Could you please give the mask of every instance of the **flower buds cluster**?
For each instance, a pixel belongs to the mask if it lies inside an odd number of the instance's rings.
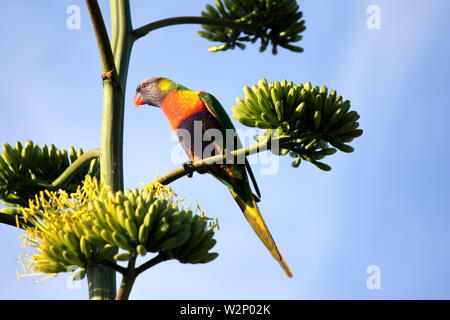
[[[127,190],[124,194],[120,192],[110,192],[90,203],[89,208],[94,221],[93,232],[105,241],[126,251],[115,255],[115,260],[126,261],[139,254],[145,256],[147,252],[157,253],[163,251],[170,257],[185,263],[206,263],[217,257],[217,253],[208,252],[215,245],[216,240],[212,239],[214,232],[214,227],[209,227],[204,217],[195,214],[189,209],[182,209],[178,203],[173,200],[173,195],[169,188],[154,184],[142,190]]]
[[[69,151],[57,149],[53,144],[49,146],[45,145],[40,146],[28,140],[23,146],[19,141],[14,147],[8,144],[3,144],[3,151],[0,157],[0,198],[6,206],[15,207],[23,207],[28,205],[28,200],[41,190],[52,183],[58,177],[76,160],[83,154],[83,150],[70,147]],[[98,158],[90,161],[90,165],[76,173],[72,179],[69,188],[75,189],[81,182],[86,174],[93,176],[99,176],[100,168]],[[1,212],[20,213],[20,209],[3,209]]]
[[[326,156],[334,154],[338,150],[345,152],[353,152],[354,148],[347,144],[355,138],[361,136],[363,132],[359,127],[358,121],[359,117],[358,112],[350,110],[350,101],[345,100],[333,90],[329,93],[327,87],[312,86],[310,82],[303,84],[297,84],[285,81],[268,83],[265,79],[261,79],[258,84],[251,87],[244,87],[245,98],[236,98],[237,105],[232,107],[234,118],[244,125],[266,129],[266,135],[270,134],[281,139],[280,143],[281,149],[277,151],[278,155],[290,154],[295,159],[292,165],[298,167],[302,159],[311,162],[324,171],[332,168],[324,163],[319,161]],[[265,136],[257,136],[257,140],[267,139]]]
[[[45,191],[40,193],[24,212],[24,219],[28,223],[26,243],[37,250],[37,254],[26,256],[26,269],[32,272],[55,273],[73,270],[73,266],[84,268],[89,265],[100,263],[112,255],[117,247],[123,250],[113,256],[116,261],[126,261],[139,255],[145,256],[147,252],[159,253],[163,252],[168,259],[177,259],[183,263],[206,263],[215,259],[219,255],[208,251],[217,243],[213,238],[216,224],[207,222],[207,218],[202,215],[195,214],[189,209],[183,209],[178,201],[174,201],[174,193],[167,187],[154,183],[141,190],[132,190],[113,192],[98,184],[96,179],[86,175],[86,179],[76,192],[69,195],[64,191],[55,192]]]
[[[204,31],[200,31],[199,35],[211,41],[223,42],[222,45],[210,47],[208,51],[221,51],[238,47],[244,50],[246,42],[254,43],[259,39],[261,40],[260,51],[265,51],[268,45],[272,44],[272,53],[277,55],[277,47],[279,46],[295,52],[303,52],[302,48],[291,44],[302,40],[301,33],[306,29],[305,22],[302,18],[303,14],[300,10],[296,0],[215,0],[215,7],[208,4],[202,16],[208,18],[240,23],[246,26],[245,30],[241,30],[224,26],[212,25],[202,25]]]

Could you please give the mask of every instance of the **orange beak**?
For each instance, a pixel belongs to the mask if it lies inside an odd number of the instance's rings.
[[[134,104],[137,108],[140,104],[141,105],[145,104],[144,99],[143,101],[142,95],[138,92],[137,92],[134,97]]]

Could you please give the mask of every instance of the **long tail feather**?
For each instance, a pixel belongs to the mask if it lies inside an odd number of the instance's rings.
[[[251,226],[254,231],[267,248],[273,257],[277,260],[284,271],[288,277],[294,277],[289,267],[278,249],[274,240],[271,235],[267,226],[263,219],[263,218],[255,201],[253,199],[253,207],[250,206],[244,201],[234,192],[230,189],[231,194],[238,204],[247,220]]]

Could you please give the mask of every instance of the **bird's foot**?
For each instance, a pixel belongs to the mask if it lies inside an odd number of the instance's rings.
[[[194,177],[193,176],[193,172],[194,174],[195,168],[193,167],[193,163],[192,161],[188,161],[184,163],[183,164],[183,169],[184,167],[185,171],[188,171],[187,177],[190,178]]]

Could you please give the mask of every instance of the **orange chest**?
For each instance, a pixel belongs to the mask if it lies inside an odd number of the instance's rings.
[[[206,107],[202,100],[201,100],[199,96],[200,92],[187,90],[177,90],[169,93],[164,100],[161,106],[164,113],[168,119],[171,126],[173,130],[176,130],[181,122],[197,112],[204,111]]]

